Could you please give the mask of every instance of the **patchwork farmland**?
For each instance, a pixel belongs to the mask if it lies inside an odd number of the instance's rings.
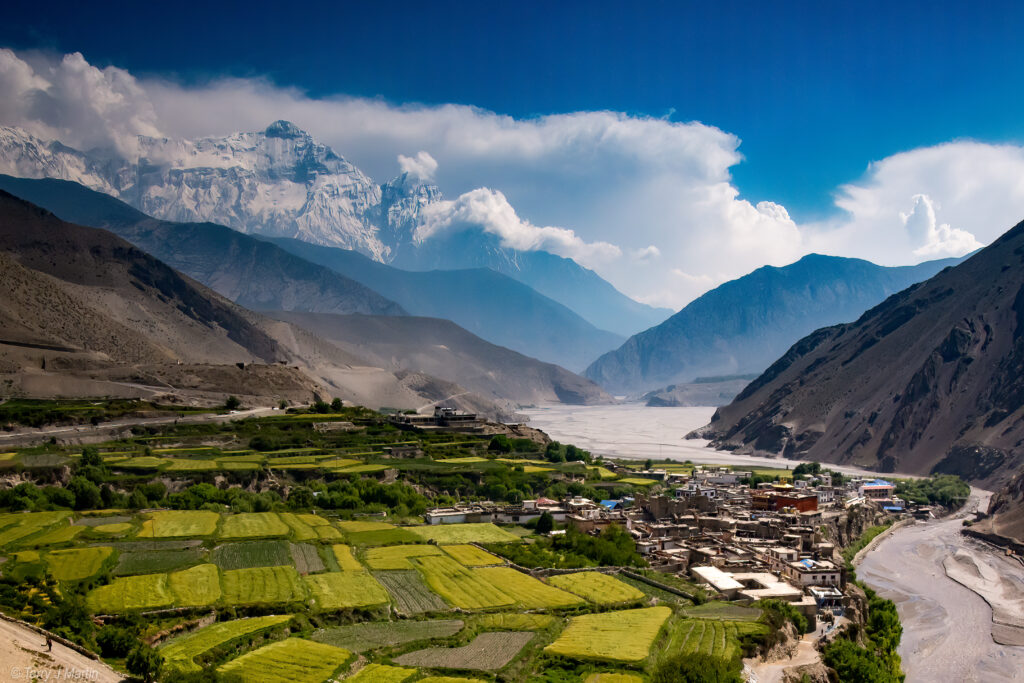
[[[100,464],[115,489],[123,479],[136,488],[77,511],[22,508],[0,511],[0,573],[21,583],[18,602],[0,602],[4,611],[43,627],[51,605],[77,600],[93,627],[91,648],[102,648],[116,629],[130,629],[163,659],[165,672],[215,672],[239,680],[380,683],[525,683],[532,681],[641,683],[649,680],[666,649],[738,659],[751,640],[768,634],[758,610],[717,601],[701,606],[628,577],[568,547],[559,549],[530,527],[486,523],[424,524],[422,489],[482,499],[475,482],[494,475],[524,495],[539,495],[568,475],[622,494],[651,486],[646,479],[634,487],[608,463],[589,467],[538,451],[491,453],[487,438],[397,432],[376,414],[356,409],[330,417],[290,414],[190,430],[167,426],[98,447]],[[51,461],[76,472],[87,451],[75,446],[58,453],[12,453],[0,466]],[[352,421],[357,430],[318,433],[311,424],[334,419]],[[125,652],[103,656],[117,668],[127,667]],[[415,457],[389,457],[389,450],[415,449]],[[389,484],[384,472],[408,479]],[[569,573],[546,571],[569,567],[588,569]]]

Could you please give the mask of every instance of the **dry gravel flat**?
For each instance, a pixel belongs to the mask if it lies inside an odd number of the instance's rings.
[[[979,544],[959,534],[965,512],[944,520],[914,524],[897,530],[864,556],[857,569],[858,576],[881,595],[896,602],[903,627],[903,635],[899,651],[908,683],[946,681],[989,683],[1024,680],[1024,647],[999,644],[993,638],[993,611],[981,596],[947,576],[944,565],[949,558],[971,556],[980,566],[995,563],[1003,573],[1013,573],[1017,581],[1024,581],[1024,568],[1005,561]],[[974,489],[965,510],[986,509],[990,493]]]
[[[54,641],[52,652],[46,652],[45,637],[20,624],[0,618],[0,681],[53,681],[76,680],[97,683],[117,683],[123,680],[123,676],[103,663],[89,658]]]

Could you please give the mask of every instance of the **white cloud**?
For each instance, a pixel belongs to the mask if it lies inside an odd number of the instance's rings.
[[[502,246],[522,251],[546,251],[575,260],[582,265],[593,268],[620,256],[622,252],[617,246],[604,242],[587,243],[570,230],[554,227],[539,227],[519,218],[513,208],[501,192],[482,187],[464,194],[453,201],[442,201],[426,206],[423,211],[423,224],[417,228],[414,239],[421,242],[443,232],[462,229],[481,228],[486,232],[500,237]]]
[[[438,167],[438,163],[428,152],[420,150],[415,157],[410,157],[400,154],[398,156],[398,163],[402,172],[407,174],[421,182],[427,182],[432,181]]]
[[[191,86],[156,78],[137,78],[118,68],[95,69],[80,55],[56,56],[0,50],[0,122],[81,148],[108,146],[130,154],[135,134],[192,137],[261,129],[278,118],[293,121],[381,182],[403,171],[437,183],[450,200],[433,208],[419,238],[476,223],[518,249],[545,249],[579,260],[636,299],[677,308],[714,285],[766,264],[785,265],[812,251],[862,257],[893,266],[963,252],[989,242],[1024,216],[1024,147],[962,141],[907,151],[873,162],[861,178],[837,189],[835,217],[798,225],[783,206],[770,201],[748,202],[733,184],[729,169],[742,161],[737,136],[709,125],[603,111],[577,112],[519,119],[464,105],[398,105],[375,99],[343,97],[313,98],[296,89],[276,86],[262,79],[223,79]]]

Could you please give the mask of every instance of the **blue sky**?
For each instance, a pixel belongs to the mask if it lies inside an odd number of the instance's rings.
[[[963,254],[989,242],[1024,217],[1023,49],[1024,7],[1010,3],[894,2],[532,3],[405,2],[379,3],[211,3],[207,5],[39,3],[8,0],[0,27],[0,122],[83,149],[110,146],[129,156],[137,135],[192,137],[261,129],[277,118],[290,119],[381,182],[409,168],[440,187],[446,198],[422,238],[444,230],[485,228],[515,248],[544,249],[578,260],[638,300],[677,308],[709,288],[765,264],[784,265],[811,251],[864,258],[889,266]]]
[[[963,2],[896,3],[744,2],[626,4],[621,2],[487,3],[422,2],[293,4],[209,3],[198,9],[131,3],[99,12],[89,3],[8,3],[0,30],[0,45],[82,52],[96,65],[115,64],[138,75],[159,74],[193,82],[223,75],[268,77],[280,85],[301,87],[314,97],[340,93],[383,98],[393,102],[463,103],[518,117],[597,109],[702,121],[740,136],[745,161],[732,171],[743,197],[781,202],[798,219],[816,218],[831,210],[833,188],[862,174],[869,162],[903,150],[965,137],[991,141],[1018,141],[1024,134],[1021,80],[1024,52],[1019,46],[1024,10],[1019,3],[989,2],[969,10]]]

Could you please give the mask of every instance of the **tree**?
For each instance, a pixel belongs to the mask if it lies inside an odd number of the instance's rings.
[[[82,510],[98,508],[102,501],[99,487],[93,482],[82,476],[74,476],[69,482],[67,488],[75,497],[75,509]]]
[[[163,659],[153,648],[140,644],[128,654],[125,664],[128,672],[143,679],[147,683],[154,681],[159,677],[163,666]]]
[[[149,503],[148,499],[141,489],[136,488],[129,497],[128,502],[128,507],[135,510],[142,509],[148,507]]]
[[[342,399],[338,398],[334,398],[331,403],[331,407],[332,411],[336,412],[340,412],[343,408],[343,403]]]
[[[652,683],[738,683],[742,680],[735,665],[723,659],[702,653],[676,655],[660,662],[652,678]]]
[[[488,451],[503,453],[510,453],[512,450],[512,445],[507,436],[502,434],[492,436],[488,446]]]
[[[541,535],[546,535],[552,531],[554,527],[554,519],[550,512],[546,511],[542,513],[537,522],[536,528],[536,532]]]
[[[645,462],[645,470],[649,471],[653,469],[653,464],[654,464],[652,459],[648,458]]]
[[[225,402],[225,408],[228,410],[237,410],[241,405],[241,401],[237,397],[233,396],[228,396]]]
[[[135,633],[119,626],[105,625],[97,632],[96,640],[101,652],[104,657],[120,658],[128,655],[136,644],[137,638]]]
[[[313,507],[315,499],[312,491],[308,488],[303,486],[293,488],[289,493],[287,501],[289,507],[293,510],[305,510]]]

